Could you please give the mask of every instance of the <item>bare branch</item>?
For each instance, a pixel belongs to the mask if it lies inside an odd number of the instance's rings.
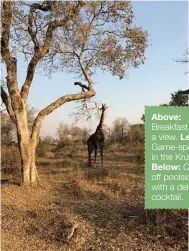
[[[56,109],[65,103],[78,100],[84,99],[88,99],[92,97],[96,94],[94,90],[90,90],[86,92],[84,92],[73,94],[69,94],[61,97],[54,102],[47,106],[47,107],[40,111],[35,120],[33,124],[32,133],[31,138],[35,139],[34,138],[39,135],[39,134],[41,123],[45,116],[49,115],[51,113]]]
[[[36,50],[28,66],[27,72],[26,79],[22,87],[21,92],[21,96],[24,102],[26,102],[29,92],[29,89],[31,85],[34,75],[37,64],[38,63],[40,59],[39,52],[37,51]]]
[[[34,75],[36,67],[40,59],[46,55],[49,51],[49,49],[52,39],[53,35],[53,31],[59,27],[67,27],[67,26],[69,22],[80,10],[84,5],[85,4],[83,1],[79,1],[77,5],[74,9],[72,13],[67,16],[62,20],[58,21],[56,20],[51,22],[50,21],[46,32],[44,46],[42,47],[38,47],[39,44],[36,44],[36,34],[32,34],[33,38],[32,39],[35,45],[35,51],[33,56],[28,66],[27,74],[25,82],[22,87],[21,94],[21,96],[24,102],[26,102],[29,93],[29,89],[31,85]],[[51,5],[49,1],[49,6],[47,5],[46,7],[39,4],[35,4],[30,8],[36,9],[34,10],[39,9],[43,11],[46,11],[51,9]],[[31,26],[31,23],[28,25]],[[31,18],[33,17],[32,15]]]
[[[79,56],[79,64],[83,73],[85,77],[88,82],[89,86],[89,90],[93,89],[92,88],[92,80],[89,74],[88,73],[87,69],[84,67],[81,56]]]
[[[2,30],[1,47],[1,54],[5,62],[8,64],[8,60],[12,59],[11,58],[11,57],[8,45],[9,45],[10,29],[12,16],[11,3],[8,1],[4,1],[3,4],[3,9],[2,26]]]
[[[34,20],[33,16],[35,9],[31,7],[30,10],[30,12],[28,16],[28,31],[34,44],[35,48],[35,50],[39,49],[40,45],[37,39],[37,27],[35,32],[33,29],[33,20]]]
[[[73,109],[77,110],[72,112],[69,114],[69,116],[74,118],[75,122],[77,122],[81,119],[86,119],[87,121],[91,120],[93,115],[97,118],[99,119],[100,115],[100,109],[101,103],[98,102],[93,99],[87,100],[89,99],[83,99],[85,100],[77,101],[78,105]]]
[[[9,92],[12,104],[14,103],[14,110],[19,110],[22,106],[19,89],[18,90],[17,77],[17,62],[16,58],[12,57],[12,56],[9,50],[10,29],[11,25],[12,17],[12,5],[11,1],[4,1],[3,4],[3,8],[2,27],[1,48],[1,53],[2,57],[5,62],[7,70],[7,85]],[[10,100],[8,103],[6,101],[4,102],[8,104],[7,105],[9,113],[10,111],[10,115],[13,119],[13,116],[10,105]],[[6,92],[3,92],[4,97],[3,97],[5,101],[5,93]]]

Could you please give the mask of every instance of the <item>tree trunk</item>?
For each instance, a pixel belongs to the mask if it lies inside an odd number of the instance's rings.
[[[35,185],[34,186],[38,184],[39,183],[39,179],[36,167],[36,162],[35,164],[36,158],[35,160],[36,155],[36,151],[37,141],[32,141],[31,146],[31,152],[30,167],[30,181],[31,185]]]
[[[39,180],[35,162],[35,155],[36,145],[34,145],[30,138],[29,141],[23,143],[23,142],[19,144],[20,150],[21,159],[22,171],[22,184],[23,186],[27,186],[30,185],[35,186],[38,184]]]
[[[26,109],[23,113],[17,114],[16,119],[17,125],[18,143],[21,159],[22,182],[22,185],[25,186],[33,185],[33,186],[37,185],[37,184],[39,180],[36,168],[35,161],[35,154],[37,142],[37,139],[31,139],[29,130]]]

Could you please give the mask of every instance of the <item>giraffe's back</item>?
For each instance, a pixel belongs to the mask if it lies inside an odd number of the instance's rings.
[[[96,133],[93,134],[89,137],[88,142],[90,140],[94,146],[95,146],[99,147],[104,145],[104,134],[96,132]]]

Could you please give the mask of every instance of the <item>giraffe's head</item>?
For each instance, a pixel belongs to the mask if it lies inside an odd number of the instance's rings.
[[[104,111],[108,108],[106,104],[102,104],[102,106],[100,110],[103,110]]]

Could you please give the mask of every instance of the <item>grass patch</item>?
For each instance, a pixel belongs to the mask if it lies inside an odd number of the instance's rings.
[[[64,156],[56,159],[42,158],[38,158],[38,171],[42,182],[40,187],[36,188],[25,188],[17,186],[9,181],[20,182],[20,173],[2,173],[2,179],[5,183],[2,187],[2,250],[7,251],[53,251],[87,251],[92,250],[99,251],[103,250],[112,251],[112,250],[129,251],[139,250],[144,251],[183,251],[187,250],[188,241],[187,228],[187,210],[144,210],[144,170],[143,165],[137,162],[130,161],[124,162],[124,157],[128,150],[127,145],[124,152],[124,145],[121,150],[115,148],[110,157],[109,150],[105,150],[104,165],[104,169],[96,168],[87,168],[87,153],[86,149],[79,152],[74,156],[68,156],[69,152],[64,151]],[[67,238],[76,225],[72,238]]]

